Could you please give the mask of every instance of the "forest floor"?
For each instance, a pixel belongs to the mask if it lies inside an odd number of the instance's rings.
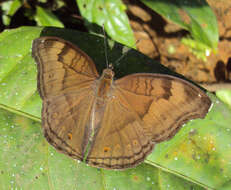
[[[206,61],[199,59],[190,51],[188,47],[181,42],[182,37],[186,37],[188,33],[177,25],[167,21],[157,14],[145,6],[132,1],[127,2],[129,19],[136,37],[139,41],[137,45],[139,50],[150,57],[158,60],[162,64],[192,80],[201,84],[213,84],[218,82],[223,84],[231,82],[231,1],[221,1],[207,0],[213,10],[217,18],[219,31],[219,40],[217,53],[212,53],[208,56]],[[170,46],[174,48],[174,54],[169,50]]]

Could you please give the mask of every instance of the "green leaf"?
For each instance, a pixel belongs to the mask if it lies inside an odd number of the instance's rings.
[[[227,104],[231,107],[231,90],[227,89],[222,89],[217,91],[216,92],[216,96],[221,99],[221,100]]]
[[[230,180],[231,176],[231,133],[231,110],[214,96],[210,95],[213,102],[213,107],[204,120],[198,119],[189,122],[169,141],[158,144],[151,155],[145,160],[146,164],[142,164],[135,168],[122,171],[112,171],[92,168],[83,163],[77,162],[70,158],[55,151],[45,140],[41,133],[40,124],[36,122],[40,119],[41,101],[36,90],[36,66],[30,55],[32,40],[40,36],[58,36],[75,43],[93,59],[100,74],[105,67],[105,63],[103,39],[97,36],[87,34],[74,31],[55,28],[22,27],[18,29],[3,32],[0,36],[0,107],[3,108],[0,112],[0,189],[41,189],[145,189],[189,189],[227,189],[231,188]],[[164,67],[136,51],[132,50],[118,63],[113,65],[117,78],[135,72],[156,72],[174,74]],[[110,62],[114,63],[123,54],[124,46],[116,44],[108,53]]]
[[[40,123],[34,121],[2,109],[0,109],[0,148],[1,152],[0,157],[0,189],[15,189],[32,190],[50,189],[61,190],[65,189],[74,190],[87,190],[92,189],[96,190],[107,189],[117,189],[124,190],[129,189],[136,190],[145,189],[151,189],[160,190],[162,186],[168,187],[169,184],[176,189],[180,190],[183,186],[187,190],[193,189],[204,190],[198,186],[183,180],[180,178],[159,170],[159,169],[143,163],[134,169],[129,169],[125,171],[111,171],[89,167],[85,164],[74,160],[64,155],[59,153],[47,143],[41,132]]]
[[[2,10],[4,11],[3,18],[3,22],[5,25],[9,25],[11,21],[11,18],[15,13],[21,6],[22,2],[21,4],[20,0],[14,0],[12,1],[8,1],[1,3],[2,5]]]
[[[204,44],[207,48],[205,49],[204,54],[211,48],[216,52],[217,51],[218,39],[219,38],[217,21],[215,16],[213,12],[205,0],[180,0],[176,1],[168,0],[161,0],[163,1],[155,0],[150,1],[148,0],[142,0],[142,2],[152,9],[154,10],[167,19],[179,25],[183,28],[189,31],[191,35],[196,42]]]
[[[128,46],[133,47],[135,43],[135,41],[133,33],[131,28],[125,11],[126,9],[125,5],[121,2],[121,0],[88,0],[89,1],[83,0],[77,0],[77,3],[79,7],[81,14],[87,21],[91,23],[95,23],[102,27],[104,23],[104,26],[106,31],[111,38],[119,42]]]
[[[29,114],[33,117],[39,119],[41,114],[41,100],[37,93],[36,80],[37,79],[36,74],[36,66],[31,56],[31,41],[35,38],[39,36],[41,29],[37,28],[33,29],[29,27],[27,27],[14,30],[5,30],[0,36],[0,102],[4,105],[6,109],[13,111],[20,112],[21,115],[25,113]]]
[[[182,38],[181,42],[187,46],[188,46],[190,51],[199,59],[202,59],[205,63],[207,60],[207,55],[208,57],[211,53],[211,49],[207,46],[200,42],[189,38]]]
[[[194,120],[190,122],[170,141],[158,144],[154,152],[154,153],[147,158],[171,171],[187,176],[196,181],[205,184],[209,187],[216,189],[221,189],[230,180],[231,166],[231,146],[231,116],[230,118],[231,111],[229,108],[212,95],[210,95],[213,102],[213,107],[204,120]]]
[[[39,26],[50,26],[59,27],[63,28],[64,26],[60,20],[59,22],[59,19],[50,11],[43,8],[39,6],[36,6],[37,11],[36,12],[35,19]]]

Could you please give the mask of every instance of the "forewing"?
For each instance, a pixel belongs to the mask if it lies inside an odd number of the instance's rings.
[[[207,95],[199,88],[192,84],[184,80],[174,77],[168,75],[158,74],[133,74],[125,77],[116,81],[116,85],[125,99],[132,109],[136,112],[139,117],[144,123],[143,127],[146,133],[146,135],[151,137],[154,142],[158,142],[166,140],[172,137],[183,124],[190,120],[197,118],[204,118],[208,111],[211,105],[211,101]]]
[[[71,43],[56,37],[41,37],[33,41],[32,50],[32,54],[36,61],[38,69],[38,89],[42,98],[48,98],[54,96],[56,96],[68,91],[79,90],[88,85],[85,83],[91,83],[98,77],[98,73],[92,60],[82,51]]]

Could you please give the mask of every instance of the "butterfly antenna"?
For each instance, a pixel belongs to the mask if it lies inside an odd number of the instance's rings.
[[[105,55],[105,57],[107,68],[109,68],[108,58],[107,49],[107,39],[104,27],[104,25],[103,23],[103,27],[104,41]]]

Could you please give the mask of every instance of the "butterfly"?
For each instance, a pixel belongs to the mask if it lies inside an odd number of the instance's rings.
[[[109,67],[104,69],[101,75],[97,72],[95,64],[89,56],[72,43],[57,37],[48,37],[35,38],[32,47],[32,54],[37,64],[38,72],[38,91],[43,101],[42,112],[42,126],[44,135],[49,143],[59,151],[73,158],[87,163],[92,166],[101,168],[112,169],[124,169],[133,167],[142,162],[152,151],[157,143],[167,140],[174,136],[184,123],[192,119],[205,117],[211,105],[211,101],[203,90],[187,81],[179,78],[164,74],[142,73],[130,74],[115,81],[113,69]]]

